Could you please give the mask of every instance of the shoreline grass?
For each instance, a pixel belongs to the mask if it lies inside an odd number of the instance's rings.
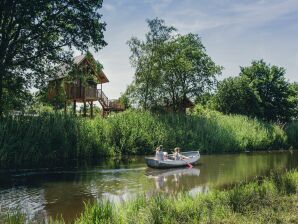
[[[268,150],[298,148],[297,132],[298,128],[297,123],[290,124],[284,129],[274,124],[266,123],[240,115],[200,115],[194,114],[190,115],[176,114],[153,114],[148,112],[132,111],[127,111],[119,114],[113,114],[106,119],[98,118],[91,120],[87,118],[75,117],[69,115],[55,114],[45,114],[35,117],[8,117],[0,120],[0,168],[28,168],[44,166],[50,167],[67,163],[74,160],[89,160],[96,158],[129,155],[146,155],[154,153],[154,148],[162,143],[167,150],[179,146],[184,150],[199,150],[204,154],[219,153],[232,153],[248,151]]]
[[[154,223],[158,224],[167,223],[257,223],[298,223],[298,171],[288,171],[284,173],[274,172],[268,177],[259,177],[252,181],[245,183],[239,183],[229,189],[221,191],[214,191],[194,196],[187,194],[169,195],[165,194],[147,195],[141,195],[132,200],[116,204],[106,201],[102,201],[92,204],[86,204],[85,209],[74,221],[75,224],[95,224],[93,223],[130,224],[136,223],[145,224]],[[21,224],[23,219],[21,214],[18,215],[22,217],[14,217],[15,222],[6,222],[13,224]],[[61,219],[53,220],[49,223],[66,223]]]

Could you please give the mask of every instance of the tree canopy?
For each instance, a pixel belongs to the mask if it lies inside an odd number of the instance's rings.
[[[220,74],[222,67],[216,65],[208,55],[198,35],[190,33],[185,35],[180,35],[176,33],[176,29],[170,26],[166,26],[164,21],[157,18],[152,20],[148,20],[149,31],[146,35],[145,42],[136,38],[132,38],[128,43],[132,52],[131,59],[131,63],[135,70],[135,76],[132,85],[128,88],[127,92],[132,100],[138,105],[145,109],[154,109],[162,107],[171,107],[173,111],[180,111],[185,100],[188,99],[193,99],[198,95],[202,94],[206,88],[210,88],[216,81],[216,75]]]
[[[259,115],[259,109],[260,111],[258,99],[253,89],[250,85],[250,82],[248,78],[243,76],[238,76],[236,77],[230,77],[225,79],[218,84],[215,96],[214,95],[212,105],[217,110],[226,114],[241,114],[254,117]]]
[[[216,109],[225,113],[237,113],[260,118],[269,121],[277,121],[284,122],[290,120],[293,115],[294,109],[294,104],[295,100],[290,98],[293,94],[289,88],[290,84],[285,79],[285,69],[274,65],[267,64],[262,59],[257,61],[253,61],[250,66],[245,67],[241,67],[240,76],[233,78],[228,78],[224,80],[219,84],[214,100]]]
[[[69,63],[72,58],[72,49],[76,49],[80,51],[87,51],[91,45],[96,51],[106,45],[103,34],[105,27],[105,23],[101,22],[101,15],[98,10],[102,7],[102,0],[79,0],[75,1],[67,0],[3,0],[0,4],[0,87],[0,115],[5,110],[9,100],[8,96],[19,91],[23,91],[33,86],[37,87],[43,84],[46,77],[55,74],[57,66],[62,63]]]

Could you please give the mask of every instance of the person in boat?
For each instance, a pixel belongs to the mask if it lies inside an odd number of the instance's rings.
[[[189,158],[185,156],[180,154],[181,148],[177,147],[174,149],[174,153],[173,156],[174,154],[174,159],[177,160],[182,160],[187,159]]]
[[[156,150],[156,159],[160,161],[163,161],[164,159],[163,146],[161,145],[157,147]]]

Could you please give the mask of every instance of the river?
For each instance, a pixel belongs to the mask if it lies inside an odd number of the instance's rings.
[[[237,182],[249,180],[256,176],[268,174],[270,170],[278,170],[298,168],[298,151],[274,151],[270,152],[261,152],[237,154],[211,155],[202,155],[198,165],[190,169],[184,168],[180,169],[160,170],[154,170],[146,167],[143,157],[133,157],[123,160],[109,160],[91,165],[81,165],[71,169],[63,169],[47,170],[49,169],[36,170],[0,171],[0,217],[4,215],[7,211],[14,211],[19,210],[27,215],[27,218],[31,220],[45,220],[49,217],[63,217],[65,221],[71,221],[83,211],[84,207],[84,202],[92,201],[98,201],[104,199],[119,202],[130,199],[141,193],[151,194],[158,192],[174,193],[183,192],[187,192],[192,195],[207,192],[211,189],[216,189],[223,188]]]

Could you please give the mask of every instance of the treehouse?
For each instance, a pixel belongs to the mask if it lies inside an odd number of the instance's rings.
[[[74,65],[72,69],[68,69],[66,65],[62,66],[59,71],[55,78],[49,80],[48,95],[49,100],[56,105],[59,103],[64,103],[65,112],[67,103],[72,102],[73,106],[74,114],[76,111],[76,103],[83,103],[84,107],[83,112],[85,117],[87,109],[86,103],[89,103],[90,107],[90,116],[93,117],[93,110],[94,102],[99,102],[102,107],[102,112],[104,116],[111,112],[117,112],[122,111],[125,109],[123,104],[120,103],[119,100],[109,100],[103,91],[102,87],[104,83],[108,83],[109,81],[102,69],[101,65],[96,61],[90,53],[85,54],[74,58]]]

